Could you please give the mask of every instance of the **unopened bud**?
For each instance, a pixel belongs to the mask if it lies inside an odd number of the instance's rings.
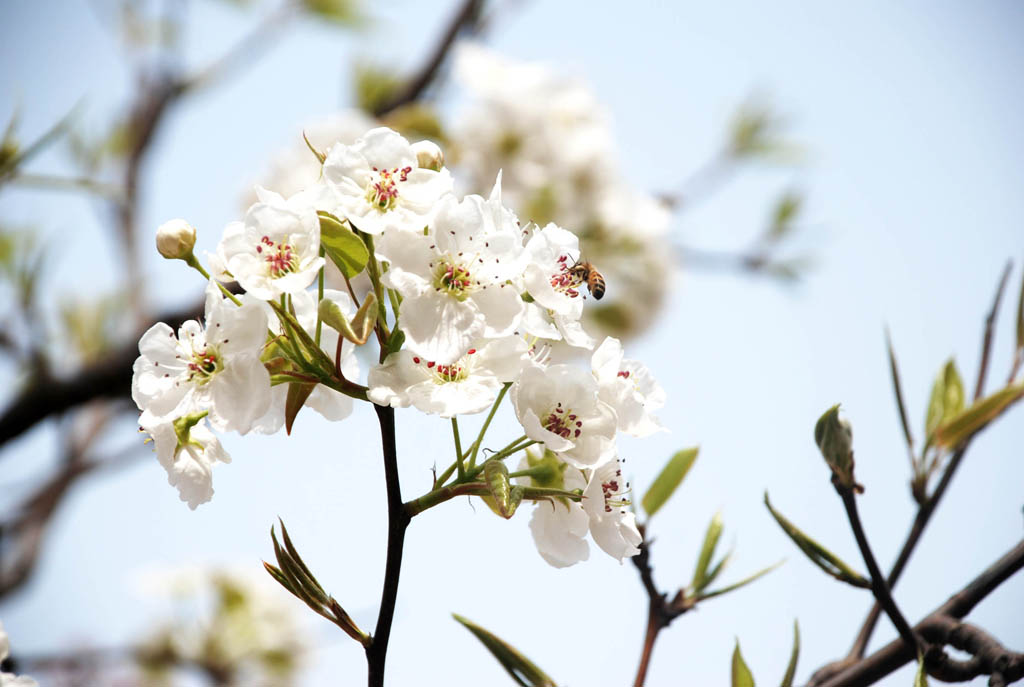
[[[839,417],[839,405],[837,404],[825,412],[817,422],[815,426],[814,435],[815,441],[826,462],[832,470],[837,481],[845,487],[854,489],[858,492],[864,490],[855,482],[853,473],[854,465],[852,442],[852,429],[850,423],[845,419]]]
[[[444,156],[440,147],[431,141],[427,140],[423,140],[411,145],[412,151],[416,156],[418,167],[435,171],[440,171],[444,165]]]
[[[196,239],[196,229],[181,219],[174,219],[165,223],[158,228],[156,236],[156,243],[158,251],[162,256],[168,259],[179,259],[186,260],[192,255]]]

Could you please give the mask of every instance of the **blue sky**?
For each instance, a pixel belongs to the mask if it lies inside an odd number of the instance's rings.
[[[838,586],[807,563],[784,538],[760,503],[765,488],[782,511],[852,563],[858,554],[810,436],[815,418],[838,401],[853,424],[864,523],[884,568],[896,553],[912,516],[905,452],[888,379],[882,325],[889,324],[900,360],[910,417],[919,436],[932,377],[951,354],[969,380],[976,372],[982,320],[1004,262],[1024,259],[1024,141],[1019,73],[1024,7],[1014,3],[635,3],[629,7],[584,1],[508,3],[487,42],[510,57],[547,61],[587,81],[612,114],[623,167],[635,184],[655,192],[676,187],[718,149],[731,111],[751,93],[764,93],[790,119],[792,136],[807,148],[798,169],[757,166],[744,172],[719,195],[672,222],[681,242],[708,248],[740,247],[763,226],[770,202],[783,188],[800,187],[809,197],[799,246],[815,253],[818,268],[792,289],[749,277],[682,270],[665,288],[670,296],[662,324],[626,350],[649,365],[670,394],[662,418],[673,432],[623,444],[636,484],[647,485],[674,449],[700,443],[702,455],[684,487],[654,521],[656,577],[665,588],[688,581],[706,522],[720,508],[736,551],[727,580],[786,557],[786,565],[754,586],[708,604],[662,634],[648,684],[722,684],[736,636],[758,680],[770,683],[783,673],[794,616],[805,632],[801,681],[810,669],[845,652],[870,601],[865,592]],[[44,652],[81,639],[100,646],[128,642],[158,610],[128,584],[139,568],[196,562],[251,567],[272,554],[266,531],[279,514],[330,591],[365,625],[373,625],[383,561],[383,489],[371,412],[367,408],[334,427],[306,417],[295,436],[228,438],[235,463],[216,470],[216,498],[193,513],[180,503],[155,460],[146,460],[77,489],[57,515],[35,581],[0,609],[17,648]],[[576,685],[625,684],[632,676],[642,638],[645,602],[634,569],[600,557],[565,571],[552,570],[535,554],[524,517],[505,522],[457,500],[424,515],[411,527],[392,648],[391,684],[408,684],[428,666],[452,666],[446,684],[503,683],[500,669],[448,613],[462,613],[515,643],[561,683]],[[186,103],[166,122],[150,163],[142,226],[184,216],[200,227],[200,248],[211,249],[272,152],[295,139],[302,124],[348,103],[348,63],[366,55],[402,68],[418,63],[454,4],[405,2],[374,8],[375,24],[356,36],[303,20],[237,78]],[[87,120],[101,122],[131,87],[119,51],[88,4],[51,2],[0,4],[0,118],[20,106],[30,138],[84,97]],[[1017,409],[976,442],[895,594],[908,616],[919,617],[1020,540],[1024,425]],[[55,295],[112,286],[120,265],[91,202],[79,197],[6,189],[0,195],[0,222],[33,223],[61,246],[49,276]],[[449,455],[447,422],[398,413],[405,494],[426,491],[430,464]],[[227,4],[198,2],[189,13],[188,61],[202,65],[253,20]],[[317,651],[308,684],[334,684],[338,674],[364,675],[361,652],[331,626],[309,619]],[[972,618],[1011,647],[1023,646],[1024,579],[1016,577],[980,606]],[[154,305],[191,302],[202,284],[148,250],[143,259]],[[55,441],[50,426],[10,447],[0,484],[20,484]],[[1006,299],[989,388],[1007,375],[1015,298]],[[135,440],[130,417],[108,441],[116,447]],[[883,618],[874,647],[896,635]],[[510,412],[499,420],[500,437],[513,433]],[[49,155],[39,168],[60,169],[60,156]],[[910,684],[906,670],[881,684]]]

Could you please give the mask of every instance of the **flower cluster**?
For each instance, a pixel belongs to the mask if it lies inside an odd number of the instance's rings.
[[[618,339],[606,338],[599,346],[580,324],[589,295],[577,236],[559,225],[522,223],[504,203],[500,171],[488,196],[457,196],[440,150],[431,142],[410,143],[395,131],[378,126],[349,144],[339,141],[324,154],[320,177],[287,197],[262,189],[243,220],[229,224],[209,263],[205,324],[189,320],[176,333],[166,324],[157,324],[141,338],[132,394],[142,413],[141,428],[153,438],[158,458],[192,509],[212,496],[211,466],[230,460],[213,431],[274,432],[291,423],[300,407],[310,406],[332,421],[349,415],[355,399],[452,418],[491,409],[490,417],[507,394],[524,434],[483,463],[508,459],[531,447],[514,477],[536,507],[531,527],[541,554],[554,565],[568,565],[587,558],[587,531],[602,550],[620,560],[638,552],[639,539],[615,442],[618,431],[642,437],[662,429],[652,412],[664,404],[664,393],[641,363],[625,359]],[[474,463],[489,421],[472,447],[455,452],[463,485],[485,472]],[[590,354],[590,369],[550,361],[550,348],[560,341]],[[353,350],[376,342],[379,362],[362,375]],[[347,282],[347,292],[325,289],[324,272],[331,263]],[[245,292],[237,298],[224,286],[235,281]],[[185,261],[207,275],[190,254]]]

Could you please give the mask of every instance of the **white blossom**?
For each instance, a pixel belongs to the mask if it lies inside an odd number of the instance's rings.
[[[161,419],[171,419],[192,413],[208,410],[211,424],[219,431],[249,432],[255,420],[266,412],[270,401],[270,377],[259,357],[267,332],[267,316],[255,305],[236,306],[222,297],[215,283],[211,282],[207,289],[205,327],[194,320],[185,321],[176,335],[166,323],[157,323],[144,333],[139,342],[140,355],[133,367],[132,397],[139,409]]]
[[[220,279],[228,275],[237,280],[247,293],[264,300],[272,300],[284,293],[292,294],[303,290],[311,284],[324,263],[324,258],[319,257],[320,241],[320,224],[309,194],[301,193],[287,199],[271,191],[257,187],[258,202],[250,207],[243,222],[232,222],[225,229],[223,237],[217,249],[216,259],[210,261],[214,274]]]
[[[599,386],[599,397],[616,411],[619,431],[639,437],[644,437],[665,429],[652,411],[664,406],[666,397],[665,392],[642,363],[635,360],[624,359],[623,349],[618,339],[607,337],[594,352],[592,358],[592,369]]]
[[[509,337],[480,343],[480,348],[472,348],[453,364],[440,364],[425,359],[405,349],[389,355],[384,363],[370,370],[368,377],[369,397],[374,403],[396,407],[407,407],[411,405],[424,412],[447,418],[460,414],[470,414],[482,411],[491,405],[505,382],[516,380],[526,361],[528,346],[522,337]]]
[[[158,419],[146,410],[139,419],[140,429],[151,435],[157,459],[168,473],[168,483],[177,489],[181,500],[187,503],[190,509],[195,510],[197,506],[210,500],[214,492],[212,484],[212,470],[214,463],[231,463],[230,456],[213,433],[202,419],[188,429],[188,437],[184,443],[180,440],[173,420]]]
[[[427,234],[387,232],[379,243],[377,253],[391,264],[382,281],[403,296],[398,318],[409,349],[424,358],[444,364],[455,363],[477,339],[502,337],[513,333],[524,311],[524,304],[515,283],[520,277],[522,247],[517,223],[513,214],[501,206],[500,178],[487,201],[473,194],[458,202],[452,195],[443,199]]]
[[[625,558],[637,555],[642,538],[635,522],[635,515],[628,507],[625,495],[628,489],[621,472],[621,464],[617,459],[593,469],[582,499],[583,508],[588,516],[590,533],[596,544],[609,555],[621,563]]]
[[[377,235],[389,229],[422,230],[439,198],[451,191],[452,181],[448,170],[442,167],[439,171],[419,167],[416,152],[405,138],[389,128],[379,127],[369,131],[351,145],[335,144],[327,154],[323,168],[323,184],[320,190],[321,208],[347,220],[361,231]]]
[[[197,232],[195,228],[182,219],[173,219],[161,225],[158,229],[156,235],[156,243],[158,252],[166,259],[184,259],[191,255],[196,241]]]
[[[528,437],[541,443],[571,465],[580,468],[596,467],[614,458],[614,437],[616,429],[616,418],[614,410],[598,398],[597,382],[592,375],[572,365],[558,364],[545,368],[535,365],[526,368],[510,392],[516,414]]]

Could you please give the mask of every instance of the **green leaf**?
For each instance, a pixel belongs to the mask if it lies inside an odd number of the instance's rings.
[[[888,326],[885,330],[887,348],[888,352],[891,377],[902,427],[905,437],[906,442],[912,453],[914,443],[905,407],[903,396],[899,370]]]
[[[285,411],[285,419],[286,433],[290,435],[295,418],[312,392],[316,388],[316,384],[301,382],[293,382],[289,384],[286,398]]]
[[[986,426],[1024,396],[1024,383],[1009,386],[973,404],[965,410],[945,422],[936,429],[934,439],[935,446],[952,448],[961,444]]]
[[[924,664],[924,656],[920,655],[918,659],[918,664],[913,683],[913,687],[928,687],[928,682]]]
[[[785,191],[777,201],[773,211],[771,224],[767,235],[769,240],[776,241],[782,238],[792,229],[793,221],[800,212],[804,200],[800,193],[793,191]]]
[[[323,322],[339,332],[344,338],[357,345],[365,344],[376,325],[378,312],[376,297],[373,292],[369,292],[350,323],[338,305],[332,300],[326,298],[320,301],[318,308],[318,315]]]
[[[674,454],[643,496],[641,503],[649,518],[655,514],[668,500],[684,479],[697,458],[699,446],[682,450]]]
[[[765,492],[764,502],[774,518],[786,534],[815,565],[834,578],[860,588],[870,588],[870,581],[863,576],[855,572],[839,558],[802,532],[780,513],[773,508],[769,500],[768,493]]]
[[[737,639],[731,662],[731,687],[755,687],[754,679],[741,654],[739,643]]]
[[[722,588],[703,593],[697,594],[697,600],[701,601],[725,594],[745,586],[781,566],[785,559],[783,559],[737,582]]]
[[[954,362],[952,358],[946,363],[934,382],[927,412],[925,429],[926,441],[930,443],[938,427],[962,411],[964,407],[964,395],[963,382]]]
[[[795,672],[797,667],[800,650],[800,635],[798,622],[794,619],[794,634],[793,645],[789,662],[782,681],[779,687],[792,687],[793,680],[795,676]]]
[[[708,570],[724,527],[720,512],[714,515],[707,528],[705,536],[690,587],[694,592],[699,592],[710,583]]]
[[[518,685],[525,687],[557,687],[555,682],[538,667],[521,653],[509,644],[495,635],[458,614],[453,614],[453,618],[469,630],[492,654]]]
[[[326,253],[346,278],[350,279],[361,273],[366,266],[370,258],[369,252],[361,239],[356,235],[347,222],[343,222],[326,213],[320,211],[319,215],[321,232],[321,243]]]

